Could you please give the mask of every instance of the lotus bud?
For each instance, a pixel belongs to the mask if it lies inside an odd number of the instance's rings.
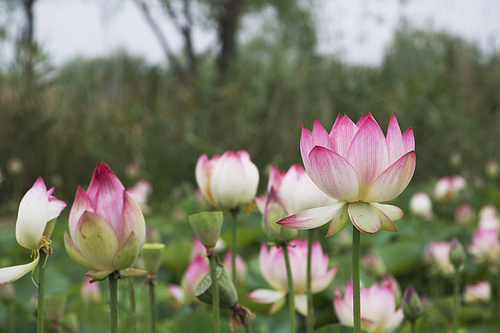
[[[11,302],[14,298],[15,290],[14,292],[14,287],[12,283],[7,283],[9,284],[0,285],[0,300],[1,300],[6,303],[7,303]]]
[[[100,289],[99,284],[98,282],[90,282],[92,279],[86,276],[85,276],[83,284],[82,284],[80,293],[82,300],[85,304],[98,303],[101,299],[101,293]]]
[[[496,178],[499,176],[500,172],[500,166],[497,160],[489,160],[486,165],[485,170],[486,168],[486,174],[491,178]]]
[[[216,273],[218,281],[219,295],[220,301],[219,305],[221,309],[230,309],[234,307],[238,302],[238,296],[236,290],[228,272],[223,267],[217,266]],[[195,296],[201,301],[208,304],[212,304],[212,279],[209,273],[199,284],[195,292]]]
[[[12,157],[8,162],[8,166],[7,166],[9,173],[13,174],[14,175],[18,175],[22,173],[24,169],[24,166],[21,160],[17,157]]]
[[[222,226],[223,218],[223,214],[220,210],[216,212],[205,212],[188,216],[192,228],[196,236],[205,247],[207,250],[207,255],[214,254],[216,244],[220,236],[220,231]]]
[[[423,313],[423,307],[420,299],[414,287],[410,284],[406,289],[404,293],[403,300],[403,311],[405,318],[411,321],[414,321],[420,317]]]
[[[143,247],[141,252],[141,256],[143,260],[145,268],[149,275],[155,276],[160,266],[163,252],[165,245],[161,243],[146,243]]]
[[[454,265],[455,269],[459,269],[463,264],[465,262],[466,256],[465,250],[460,242],[457,238],[453,238],[451,242],[450,249],[450,262]]]
[[[61,328],[59,324],[61,318],[63,314],[67,299],[66,295],[50,295],[45,297],[45,302],[44,300],[45,308],[45,314],[52,324],[53,330],[57,330]]]

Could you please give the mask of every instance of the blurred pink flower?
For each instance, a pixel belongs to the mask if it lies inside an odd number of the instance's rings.
[[[469,284],[465,285],[463,294],[463,298],[465,303],[474,304],[484,303],[488,303],[491,297],[491,287],[489,281],[481,281],[475,284]]]
[[[141,210],[137,203],[125,189],[120,181],[107,164],[98,163],[87,191],[78,186],[75,199],[69,215],[69,230],[71,239],[66,232],[64,238],[66,250],[73,261],[82,267],[100,276],[94,275],[97,279],[104,278],[112,272],[130,267],[135,261],[145,241],[146,235],[145,221]]]
[[[469,224],[473,222],[475,217],[474,211],[472,209],[469,203],[462,203],[457,209],[455,213],[455,220],[460,224]]]
[[[481,262],[485,261],[494,264],[500,264],[500,246],[497,229],[476,229],[472,236],[472,243],[469,245],[468,250],[477,262]]]
[[[273,289],[257,289],[247,295],[247,298],[259,303],[274,303],[268,312],[273,313],[277,311],[284,305],[286,297],[288,293],[288,282],[284,256],[282,248],[273,246],[268,250],[264,242],[261,246],[259,259],[259,263],[261,274]],[[290,262],[294,286],[295,298],[295,307],[298,312],[305,316],[307,315],[306,277],[307,255],[307,247],[308,241],[297,239],[289,243],[289,248]],[[330,285],[337,271],[337,267],[328,268],[328,255],[323,253],[320,243],[317,240],[312,247],[312,267],[311,271],[312,277],[311,286],[313,294],[321,292]]]
[[[85,276],[84,280],[82,284],[80,293],[82,301],[87,304],[96,303],[98,303],[101,299],[101,291],[99,285],[99,283],[97,282],[90,283],[91,279],[90,277]]]
[[[40,176],[31,188],[26,193],[20,202],[16,224],[16,238],[18,243],[23,247],[36,252],[34,260],[31,263],[9,267],[0,268],[0,285],[9,283],[15,281],[23,276],[28,272],[34,270],[39,261],[38,250],[44,246],[49,247],[50,243],[50,238],[57,218],[67,204],[52,195],[54,191],[54,187],[47,189],[43,180]]]
[[[169,284],[167,287],[167,293],[171,296],[174,301],[175,305],[178,306],[185,304],[187,300],[186,301],[186,296],[184,291],[181,286],[174,284]]]
[[[353,224],[361,231],[367,233],[375,233],[382,229],[390,231],[398,231],[393,221],[400,219],[404,213],[396,206],[379,204],[379,202],[389,201],[395,198],[406,188],[414,173],[416,160],[414,136],[411,127],[402,135],[395,114],[391,117],[386,138],[371,113],[365,115],[355,124],[346,116],[338,116],[330,135],[316,119],[312,132],[303,127],[300,144],[303,163],[308,174],[313,182],[325,193],[339,202],[329,206],[306,210],[280,220],[279,224],[296,229],[310,229],[318,227],[331,221],[327,236],[331,236],[341,231],[348,223],[350,218]]]
[[[372,252],[368,253],[363,256],[363,266],[366,271],[371,274],[377,277],[381,277],[385,274],[387,270],[385,265],[382,259],[376,254]]]
[[[429,242],[424,250],[424,259],[430,266],[430,273],[433,274],[439,273],[443,276],[448,277],[454,272],[454,268],[451,262],[449,257],[450,247],[450,243],[442,241],[438,241],[434,242]]]
[[[435,186],[434,191],[434,195],[437,200],[444,201],[448,201],[453,199],[457,196],[458,192],[466,187],[467,183],[465,179],[462,176],[458,175],[457,176],[445,177],[439,179]]]
[[[244,281],[247,271],[247,267],[244,261],[241,256],[238,254],[236,256],[236,271],[237,279],[240,281]],[[227,252],[224,258],[223,265],[226,270],[227,270],[230,277],[232,280],[232,255],[231,251],[227,251]]]
[[[246,205],[253,201],[256,194],[259,178],[259,173],[257,167],[251,162],[249,154],[245,151],[239,151],[235,153],[231,151],[227,151],[221,156],[215,155],[209,160],[206,154],[201,155],[197,162],[195,173],[197,183],[207,200],[214,206],[218,208],[231,209]]]
[[[132,187],[126,190],[139,205],[143,211],[147,210],[148,206],[148,202],[149,196],[152,190],[152,187],[149,181],[145,180],[140,180]]]
[[[498,230],[500,226],[500,220],[497,215],[497,211],[494,206],[490,205],[486,205],[480,209],[479,216],[479,223],[478,228],[481,229],[493,229]]]
[[[402,308],[396,309],[396,303],[394,293],[391,284],[387,283],[380,286],[377,282],[368,288],[361,288],[361,328],[366,331],[372,333],[381,333],[395,330],[396,328],[400,326],[404,318]],[[335,286],[335,297],[333,303],[335,311],[341,325],[349,326],[353,326],[353,293],[352,280],[345,285],[343,298],[338,286]]]
[[[195,292],[198,285],[203,279],[206,275],[210,273],[210,269],[207,258],[201,256],[197,256],[194,260],[191,261],[186,270],[181,280],[180,286],[175,284],[171,284],[167,286],[167,290],[174,299],[178,305],[194,301],[195,299]]]
[[[498,162],[498,161],[492,159],[488,161],[485,167],[486,174],[491,178],[497,178],[500,173],[500,166]]]
[[[432,203],[430,197],[426,193],[421,191],[414,194],[410,200],[410,211],[415,215],[427,220],[432,218],[433,214],[432,209]]]

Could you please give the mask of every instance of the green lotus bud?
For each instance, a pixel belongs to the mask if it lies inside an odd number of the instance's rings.
[[[268,237],[274,242],[279,243],[287,242],[297,238],[298,230],[285,227],[275,223],[287,215],[280,201],[276,199],[276,196],[274,192],[271,192],[268,196],[267,201],[263,215],[263,222],[264,228]]]
[[[157,272],[160,266],[162,256],[165,245],[161,243],[146,243],[143,247],[141,252],[141,256],[143,260],[146,271],[151,275],[156,275]]]
[[[200,241],[206,248],[208,252],[209,249],[214,250],[217,242],[220,236],[220,231],[222,226],[223,218],[223,214],[220,210],[216,212],[205,212],[189,216],[189,221],[196,236]]]
[[[44,303],[45,309],[45,314],[48,319],[54,324],[58,324],[63,314],[67,299],[66,295],[50,295],[45,297]]]
[[[459,269],[463,264],[465,262],[466,256],[465,250],[460,242],[457,238],[453,238],[451,242],[449,255],[450,261],[455,267],[455,269]]]
[[[403,312],[406,319],[413,321],[419,318],[423,313],[423,307],[420,299],[417,293],[411,283],[406,289],[404,293],[403,300]]]
[[[238,301],[238,296],[235,288],[233,283],[230,278],[228,272],[223,267],[217,266],[216,272],[218,281],[219,295],[220,302],[219,304],[220,308],[225,309],[230,309],[234,307]],[[208,304],[212,304],[212,280],[210,274],[207,274],[204,278],[199,284],[195,292],[195,296],[201,301]]]

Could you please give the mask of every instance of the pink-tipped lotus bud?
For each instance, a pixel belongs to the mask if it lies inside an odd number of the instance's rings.
[[[222,226],[223,218],[223,214],[220,210],[216,212],[205,212],[189,216],[189,221],[194,232],[196,236],[205,247],[207,251],[215,251],[215,247],[218,240],[220,236],[220,231]]]
[[[409,284],[404,293],[403,300],[403,311],[405,318],[411,321],[414,321],[420,317],[423,313],[423,307],[420,298],[417,293],[413,286]]]
[[[233,283],[230,278],[228,272],[222,267],[218,266],[216,270],[217,280],[218,278],[219,297],[220,301],[219,305],[221,309],[230,309],[234,307],[238,302],[238,296],[235,288]],[[212,304],[212,279],[209,273],[200,283],[196,289],[195,296],[201,301],[208,304]]]
[[[141,252],[141,256],[143,260],[145,268],[149,275],[156,275],[161,263],[162,256],[165,245],[161,243],[146,243],[143,247]]]

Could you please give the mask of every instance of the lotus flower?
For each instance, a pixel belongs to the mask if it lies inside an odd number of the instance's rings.
[[[410,200],[410,208],[411,212],[415,215],[423,218],[427,220],[432,218],[433,214],[432,209],[432,203],[430,197],[424,192],[417,192]]]
[[[259,263],[261,274],[273,289],[257,289],[247,295],[247,298],[259,303],[274,303],[268,312],[272,313],[278,311],[284,304],[288,290],[287,276],[284,256],[282,247],[271,247],[268,252],[266,245],[262,243],[259,259]],[[305,316],[307,315],[306,277],[307,255],[307,247],[308,241],[298,239],[290,242],[288,247],[295,294],[295,307],[298,312]],[[337,267],[328,269],[328,256],[323,253],[319,241],[313,243],[312,249],[311,286],[313,294],[321,292],[330,285],[337,271]]]
[[[98,303],[101,299],[102,298],[101,291],[99,285],[99,283],[95,282],[91,282],[91,278],[85,276],[84,280],[81,287],[80,294],[82,301],[86,304],[93,304]]]
[[[442,241],[436,242],[430,242],[424,250],[424,260],[431,266],[430,270],[431,274],[439,273],[445,277],[449,277],[454,272],[454,268],[449,256],[450,250],[450,243]]]
[[[395,296],[392,288],[390,284],[385,284],[380,286],[376,283],[370,287],[361,289],[361,328],[366,331],[372,333],[381,333],[391,331],[400,326],[404,318],[402,308],[396,309]],[[353,319],[353,291],[352,280],[344,286],[344,297],[335,285],[335,296],[333,304],[335,311],[341,325],[350,326],[354,326]]]
[[[439,200],[444,201],[448,201],[454,199],[457,195],[459,191],[465,188],[467,184],[465,179],[462,176],[458,175],[457,176],[445,177],[439,179],[435,186],[434,191],[434,196]]]
[[[127,190],[127,191],[139,205],[143,211],[147,212],[149,210],[148,203],[148,198],[152,191],[152,187],[149,181],[143,179],[143,180],[138,181],[134,186],[128,189]]]
[[[247,273],[247,267],[244,261],[241,256],[237,254],[236,257],[235,264],[236,262],[236,275],[238,280],[243,282]],[[231,274],[232,276],[232,255],[231,251],[227,251],[227,252],[224,258],[223,263],[224,268],[228,271],[229,277],[233,280]]]
[[[376,233],[382,228],[389,231],[398,231],[393,222],[403,216],[402,210],[395,206],[378,204],[380,202],[389,201],[397,197],[407,186],[414,172],[416,160],[414,148],[415,146],[413,132],[410,127],[402,136],[395,114],[391,117],[386,138],[371,113],[364,116],[355,124],[346,116],[339,115],[329,135],[317,120],[312,132],[303,127],[300,145],[303,163],[310,178],[323,192],[339,202],[329,206],[307,210],[280,220],[279,224],[296,229],[309,229],[318,227],[331,221],[327,236],[332,236],[344,229],[350,219],[357,229],[366,233]]]
[[[266,231],[271,240],[280,243],[297,238],[297,231],[276,224],[276,222],[286,216],[297,213],[303,210],[328,205],[336,202],[320,190],[311,180],[303,168],[298,165],[292,165],[286,173],[280,173],[278,168],[274,166],[271,167],[266,195],[254,198],[257,206],[263,215],[263,223]]]
[[[479,213],[479,229],[493,229],[498,230],[500,226],[500,220],[497,215],[497,212],[494,206],[490,205],[485,205],[487,206],[482,207]]]
[[[457,209],[455,213],[455,220],[460,224],[469,224],[473,222],[475,218],[475,214],[471,206],[467,203],[462,203]]]
[[[182,304],[187,301],[191,301],[195,299],[195,291],[198,285],[203,279],[206,275],[210,273],[210,269],[207,258],[201,256],[197,256],[188,266],[181,280],[180,286],[175,284],[170,284],[167,288],[170,294],[178,304]]]
[[[249,154],[245,151],[239,151],[235,153],[231,151],[226,151],[222,156],[216,155],[209,160],[206,154],[201,155],[197,162],[196,167],[195,174],[198,185],[207,200],[214,206],[221,209],[233,209],[245,205],[252,202],[256,193],[259,180],[259,173],[257,167],[251,162]]]
[[[98,163],[86,193],[82,188],[78,187],[74,203],[70,212],[69,221],[69,228],[71,239],[65,231],[65,247],[72,260],[82,267],[90,271],[88,275],[96,279],[103,279],[116,270],[125,275],[125,270],[134,263],[145,241],[145,222],[140,207],[126,190],[120,181],[107,165],[103,163]]]
[[[491,287],[489,281],[481,281],[475,284],[469,284],[465,285],[463,294],[463,298],[465,302],[471,304],[488,303],[491,297]]]
[[[495,229],[476,229],[473,234],[472,239],[472,244],[469,245],[468,250],[477,262],[481,262],[486,261],[490,263],[496,264],[500,264],[500,244],[498,236],[498,231]]]
[[[16,238],[18,243],[22,246],[33,251],[38,251],[33,262],[27,264],[3,268],[0,269],[0,285],[6,284],[14,281],[20,278],[30,271],[34,270],[39,261],[38,250],[44,246],[49,248],[50,239],[55,223],[56,218],[60,215],[61,211],[66,207],[67,204],[53,196],[54,187],[48,190],[42,178],[40,176],[33,186],[25,195],[20,202],[16,226]]]

